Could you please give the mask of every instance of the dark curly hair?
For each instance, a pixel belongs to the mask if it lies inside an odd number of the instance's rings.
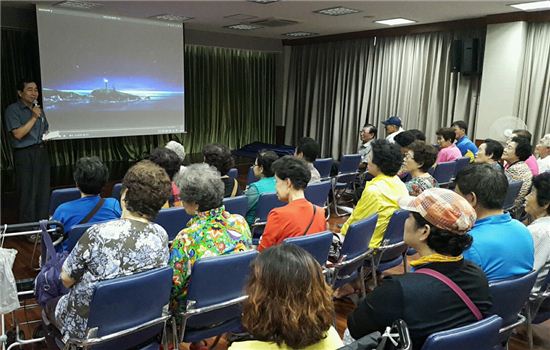
[[[227,175],[228,171],[234,166],[234,160],[230,151],[228,147],[222,144],[208,144],[203,147],[202,153],[204,157],[204,161],[209,165],[213,166],[219,171],[222,176]]]
[[[131,167],[125,175],[122,181],[123,191],[125,191],[124,200],[127,209],[131,212],[136,213],[150,220],[154,219],[161,208],[168,200],[171,192],[171,183],[166,171],[156,164],[149,160],[143,160]]]
[[[380,170],[384,174],[388,176],[393,176],[397,174],[403,162],[403,157],[400,151],[400,147],[396,144],[392,144],[385,140],[381,139],[372,142],[371,146],[372,148],[372,161]]]
[[[477,202],[484,208],[494,210],[502,208],[505,198],[508,186],[508,181],[503,172],[488,164],[475,164],[469,164],[460,171],[458,173],[455,180],[455,184],[463,195],[474,193],[477,198]]]
[[[440,128],[436,133],[437,136],[440,136],[446,141],[454,142],[456,137],[456,136],[455,132],[453,128]]]
[[[260,150],[257,155],[256,160],[256,164],[263,169],[262,174],[266,177],[274,177],[274,172],[272,168],[272,164],[280,158],[275,152],[267,150]]]
[[[544,172],[533,178],[532,183],[533,187],[537,190],[537,202],[540,207],[550,204],[550,172]],[[550,205],[547,209],[547,214],[550,215]]]
[[[73,177],[78,187],[82,193],[90,195],[98,195],[108,180],[109,173],[107,168],[98,157],[92,156],[94,157],[83,157],[78,160],[75,165],[75,169],[73,173]]]
[[[246,293],[250,297],[244,302],[242,320],[245,327],[255,338],[262,341],[273,342],[280,346],[284,344],[290,348],[299,349],[315,344],[322,340],[332,325],[334,309],[332,298],[332,289],[326,282],[319,264],[307,251],[295,245],[289,244],[281,244],[269,248],[259,254],[252,264],[251,275],[246,287]]]
[[[395,143],[402,147],[409,147],[416,139],[415,135],[413,132],[409,131],[403,131],[395,136],[394,139]]]
[[[417,141],[421,141],[425,142],[426,140],[426,138],[425,133],[418,129],[410,129],[412,130],[407,130],[412,133]]]
[[[527,137],[517,136],[513,137],[511,141],[516,143],[516,147],[515,152],[516,155],[520,161],[524,161],[528,159],[532,154],[532,147]]]
[[[485,150],[485,154],[487,155],[491,155],[491,159],[498,161],[501,159],[503,152],[504,148],[502,144],[498,141],[491,139],[486,139],[484,142],[486,146]]]
[[[430,227],[430,233],[427,240],[427,245],[433,250],[440,254],[450,256],[456,257],[460,255],[471,246],[473,239],[471,235],[467,234],[460,235],[438,228],[430,223],[417,212],[412,212],[417,229],[427,225]]]
[[[295,189],[305,189],[309,182],[311,178],[311,173],[307,165],[304,161],[293,156],[288,155],[283,157],[279,159],[273,163],[272,168],[275,174],[278,178],[284,180],[289,178],[292,185]]]
[[[423,172],[426,172],[432,167],[436,160],[438,151],[434,146],[423,143],[425,142],[420,142],[416,141],[410,145],[410,149],[413,153],[413,158],[415,162],[421,165],[420,168]]]
[[[160,147],[153,150],[148,159],[161,167],[166,171],[168,175],[171,180],[173,179],[175,174],[179,171],[181,164],[181,160],[177,154],[174,151],[164,147]]]

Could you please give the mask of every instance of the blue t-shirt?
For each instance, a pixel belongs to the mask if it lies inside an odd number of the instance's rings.
[[[534,262],[534,245],[532,237],[526,226],[511,217],[509,213],[497,215],[491,216],[476,221],[473,228],[469,233],[473,238],[472,246],[468,250],[464,252],[464,258],[473,262],[479,266],[485,273],[489,281],[501,280],[516,276],[520,276],[532,271]]]
[[[69,233],[73,226],[81,222],[92,210],[96,206],[100,199],[99,195],[95,196],[88,196],[64,203],[57,207],[51,219],[63,222],[65,232]],[[102,206],[88,222],[89,223],[119,219],[121,216],[122,211],[118,200],[114,198],[106,198]],[[63,247],[65,250],[66,244],[64,241]]]
[[[477,154],[478,150],[478,149],[475,145],[467,136],[463,136],[463,137],[458,140],[457,140],[456,144],[457,148],[461,151],[462,156],[467,156],[473,159]],[[471,151],[471,155],[467,154],[469,152],[467,151]]]

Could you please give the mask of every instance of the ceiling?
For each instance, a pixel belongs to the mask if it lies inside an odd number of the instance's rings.
[[[285,33],[303,31],[326,35],[385,28],[388,26],[374,23],[374,20],[402,17],[414,20],[421,24],[481,17],[488,15],[517,12],[517,10],[507,5],[522,1],[412,1],[300,1],[284,0],[267,4],[263,4],[242,0],[214,1],[205,0],[201,1],[93,1],[103,6],[88,11],[112,15],[143,18],[161,14],[181,15],[194,18],[185,22],[186,28],[214,32],[221,32],[267,38],[286,39]],[[243,31],[224,28],[224,26],[261,20],[271,18],[296,21],[299,23],[280,27],[268,27],[247,31]],[[362,11],[354,14],[339,16],[328,16],[315,13],[313,11],[337,6],[342,6]],[[2,1],[2,6],[31,8],[38,1]],[[252,18],[243,20],[235,19],[234,15],[244,15]],[[40,1],[41,4],[54,4],[59,1]]]

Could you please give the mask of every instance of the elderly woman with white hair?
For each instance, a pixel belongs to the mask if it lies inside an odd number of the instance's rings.
[[[217,170],[206,164],[202,163],[189,165],[181,177],[176,178],[176,183],[180,189],[180,196],[183,206],[188,214],[194,216],[173,241],[170,253],[170,264],[174,271],[171,305],[173,310],[180,312],[185,311],[188,284],[193,264],[202,257],[206,257],[230,254],[251,249],[252,242],[250,230],[246,221],[241,215],[231,214],[225,210],[222,201],[224,197],[224,185]]]
[[[184,162],[186,154],[184,146],[180,143],[176,141],[172,140],[165,145],[165,148],[169,149],[175,152],[179,158],[181,162],[181,164]],[[185,171],[186,167],[183,165],[181,165],[180,166],[178,173],[174,175],[176,176],[180,176]]]
[[[535,152],[537,156],[537,162],[539,170],[539,173],[550,171],[550,134],[546,134],[537,144],[536,147]]]

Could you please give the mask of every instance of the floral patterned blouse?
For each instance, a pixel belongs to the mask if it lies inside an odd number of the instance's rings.
[[[170,253],[169,263],[174,271],[171,304],[171,309],[180,312],[185,311],[188,284],[193,264],[198,260],[204,257],[217,256],[250,250],[252,245],[251,233],[247,222],[241,215],[231,214],[225,210],[224,206],[200,213],[188,222],[187,227],[180,232],[173,241]]]

